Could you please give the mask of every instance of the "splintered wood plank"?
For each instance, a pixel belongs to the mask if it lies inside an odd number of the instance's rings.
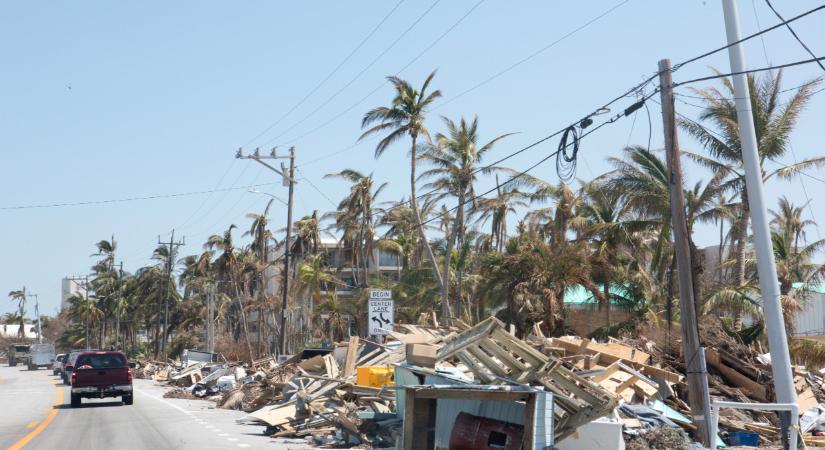
[[[356,362],[358,355],[360,340],[358,336],[351,336],[347,348],[347,352],[345,360],[344,373],[343,372],[344,377],[349,377],[354,375],[355,373]]]
[[[486,337],[494,330],[500,326],[500,321],[492,317],[477,325],[473,328],[458,335],[453,339],[446,343],[438,352],[436,358],[438,360],[443,360],[453,355],[467,347]]]
[[[460,351],[456,356],[465,366],[471,370],[475,377],[475,381],[481,383],[487,384],[491,384],[495,382],[495,378],[484,372],[477,362],[473,360],[471,356],[464,351]]]
[[[486,339],[479,344],[480,348],[493,355],[510,368],[512,372],[520,373],[529,370],[528,366],[508,352],[488,339]]]
[[[497,376],[507,378],[511,375],[503,368],[501,363],[495,361],[491,358],[481,349],[477,346],[468,346],[465,350],[482,363],[486,369]]]

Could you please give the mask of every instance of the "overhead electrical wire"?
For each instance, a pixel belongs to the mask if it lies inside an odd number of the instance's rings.
[[[272,185],[278,183],[260,183],[242,186],[177,193],[151,195],[147,196],[128,197],[115,199],[95,200],[80,201],[56,203],[6,206],[0,207],[0,210],[13,210],[38,209],[68,207],[107,204],[160,199],[182,197],[201,195],[219,192],[224,192]]]
[[[440,0],[435,0],[428,8],[387,47],[367,65],[363,68],[348,82],[309,113],[263,144],[264,146],[268,145],[282,137],[287,133],[313,116],[336,98],[354,83],[368,70],[373,66],[394,47],[411,31],[442,1]]]
[[[332,123],[351,111],[361,104],[377,92],[387,84],[387,80],[384,80],[374,88],[350,106],[319,125],[297,136],[284,141],[283,145],[288,145],[310,135]],[[486,0],[479,0],[476,4],[467,11],[456,21],[426,47],[421,51],[403,67],[394,73],[396,77],[418,60],[431,49],[448,35]],[[333,154],[338,154],[355,147],[358,143],[357,142],[346,149]]]
[[[792,18],[781,22],[770,27],[723,46],[710,51],[706,52],[682,62],[674,65],[671,71],[675,71],[683,66],[704,58],[744,42],[781,27],[819,11],[825,9],[825,5],[821,5],[808,11],[807,11]]]
[[[274,122],[248,141],[241,147],[246,147],[259,138],[267,133],[273,128],[278,125],[293,112],[302,105],[316,92],[353,57],[356,52],[361,49],[364,45],[393,14],[405,0],[399,0],[395,5],[371,30],[339,63],[336,67],[331,70],[325,77],[300,100]]]
[[[760,72],[797,66],[825,60],[825,57],[816,57],[811,59],[792,62],[784,64],[776,65],[754,69],[750,69],[742,71],[720,74],[692,79],[672,84],[674,88],[680,86],[697,82],[705,81],[728,77],[735,75],[755,73]]]
[[[771,10],[780,20],[784,22],[789,31],[797,41],[811,57],[816,58],[816,56],[813,52],[801,39],[795,31],[790,25],[790,23],[785,21],[782,15],[775,9],[770,0],[765,0],[766,3]],[[817,61],[820,68],[825,72],[825,65],[823,65],[821,61]]]
[[[433,110],[436,110],[481,87],[521,65],[529,61],[572,36],[585,29],[599,20],[613,12],[631,0],[623,0],[569,32],[518,61],[497,72],[466,90],[437,105]]]

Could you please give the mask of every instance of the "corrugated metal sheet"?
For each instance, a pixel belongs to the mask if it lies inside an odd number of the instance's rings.
[[[818,293],[811,296],[807,301],[803,310],[797,313],[795,318],[796,332],[797,336],[814,335],[821,335],[825,334],[825,294]]]

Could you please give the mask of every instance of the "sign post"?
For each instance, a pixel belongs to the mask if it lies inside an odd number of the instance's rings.
[[[386,335],[388,331],[393,329],[394,319],[394,302],[392,299],[392,292],[389,290],[380,290],[374,289],[370,291],[368,326],[368,334],[377,337],[382,337]]]

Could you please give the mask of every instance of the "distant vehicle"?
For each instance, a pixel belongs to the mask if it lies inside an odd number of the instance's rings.
[[[53,373],[55,375],[61,375],[62,371],[63,362],[65,361],[67,354],[63,353],[61,353],[56,355],[55,359],[52,365]]]
[[[132,371],[127,361],[126,355],[120,352],[109,351],[82,352],[76,359],[71,376],[71,407],[79,407],[83,398],[121,397],[124,405],[133,405]]]
[[[27,344],[17,343],[19,344],[13,344],[9,346],[8,362],[10,367],[16,366],[18,362],[21,363],[25,362],[29,352],[30,346]]]
[[[30,345],[30,351],[27,360],[28,370],[36,370],[42,367],[51,367],[54,361],[55,355],[54,345],[49,343],[39,343]]]
[[[97,349],[87,349],[83,350],[74,350],[69,353],[66,357],[66,359],[63,365],[62,378],[64,384],[70,384],[72,372],[75,361],[79,355],[85,352],[90,352],[97,351]]]

